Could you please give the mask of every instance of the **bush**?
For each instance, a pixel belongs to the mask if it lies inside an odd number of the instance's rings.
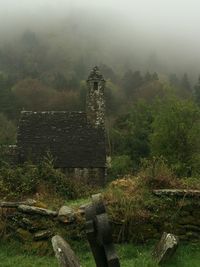
[[[0,168],[0,193],[1,197],[12,198],[10,199],[15,198],[17,197],[22,198],[26,195],[35,193],[36,191],[37,186],[39,182],[38,175],[38,168],[30,163],[26,163],[22,166],[17,166],[13,167],[6,163],[2,163],[1,167]]]
[[[155,206],[155,197],[151,193],[148,188],[143,182],[140,177],[135,177],[127,176],[121,179],[118,179],[109,184],[108,188],[104,194],[104,197],[108,205],[107,206],[109,215],[113,224],[113,233],[118,242],[131,241],[138,242],[136,241],[141,240],[140,233],[138,232],[138,228],[146,223],[150,220],[150,216],[149,207]]]
[[[89,194],[90,191],[88,186],[83,183],[79,182],[78,186],[77,187],[77,182],[71,177],[67,175],[59,169],[55,169],[54,166],[54,161],[51,155],[47,155],[38,167],[40,180],[42,182],[44,182],[52,188],[55,189],[53,190],[59,194],[59,195],[68,199],[74,199],[80,197],[82,197]]]
[[[120,176],[125,176],[123,175],[130,174],[132,172],[133,166],[132,159],[131,161],[130,156],[126,155],[120,155],[122,156],[117,156],[113,157],[111,163],[111,167],[108,171],[109,176],[111,179],[116,178]]]
[[[131,160],[133,161],[132,168],[136,171],[140,168],[140,159],[143,158],[148,157],[150,153],[149,135],[151,134],[152,112],[152,107],[144,101],[138,101],[130,110],[127,114],[121,115],[115,122],[111,131],[111,138],[112,154],[117,155],[126,155],[130,156]]]
[[[36,194],[43,188],[43,193],[50,193],[61,197],[67,199],[72,199],[85,196],[90,194],[91,190],[88,185],[79,182],[77,187],[77,182],[73,179],[60,170],[54,168],[53,159],[49,155],[43,159],[40,164],[36,165],[32,164],[31,162],[27,162],[20,166],[12,166],[5,162],[1,162],[0,171],[0,197],[8,199],[22,199],[25,197]]]
[[[153,132],[151,136],[151,142],[152,154],[155,156],[163,156],[167,159],[170,166],[179,177],[186,176],[188,177],[199,174],[200,158],[200,145],[199,141],[200,123],[200,108],[191,101],[187,100],[180,100],[175,98],[171,98],[161,103],[160,111],[155,113],[154,120],[152,126]]]
[[[0,145],[7,145],[14,144],[16,139],[16,128],[13,122],[9,120],[1,113],[0,114]]]
[[[141,163],[141,167],[140,171],[138,175],[141,177],[145,184],[154,189],[159,188],[157,189],[166,188],[170,188],[174,187],[179,186],[179,182],[175,176],[173,172],[169,167],[167,163],[167,161],[164,157],[160,156],[161,157],[153,157],[149,159],[143,159]]]

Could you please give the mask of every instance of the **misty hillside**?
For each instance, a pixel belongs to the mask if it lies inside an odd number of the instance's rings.
[[[102,62],[110,66],[116,70],[123,70],[127,67],[144,71],[171,73],[176,71],[179,75],[185,72],[189,72],[195,80],[198,74],[199,62],[199,55],[198,51],[199,43],[198,29],[199,21],[198,10],[195,0],[182,3],[178,1],[172,5],[172,1],[164,3],[154,0],[150,4],[147,0],[137,1],[132,1],[128,0],[115,3],[113,0],[107,1],[92,2],[87,0],[66,1],[60,0],[57,4],[47,0],[43,1],[27,1],[23,0],[19,2],[10,0],[5,3],[2,3],[0,13],[0,31],[1,35],[0,42],[3,45],[7,45],[10,41],[14,45],[23,33],[28,30],[36,33],[40,40],[57,54],[63,55],[64,59],[68,58],[72,64],[81,58],[90,69],[92,65],[98,65]]]
[[[198,78],[200,70],[198,47],[199,42],[197,23],[199,19],[194,5],[185,3],[181,4],[181,13],[179,3],[169,3],[162,4],[157,0],[152,1],[151,4],[144,0],[140,3],[136,1],[115,2],[111,0],[107,2],[75,1],[60,1],[56,3],[46,0],[41,3],[37,1],[26,1],[2,3],[0,25],[0,111],[1,129],[0,144],[7,144],[16,143],[16,128],[21,110],[84,110],[87,91],[86,80],[90,71],[94,66],[98,65],[107,82],[105,91],[107,120],[107,147],[108,155],[125,156],[136,171],[139,167],[142,159],[154,155],[163,155],[172,165],[177,161],[181,166],[175,166],[178,175],[184,164],[183,173],[190,175],[192,171],[188,169],[190,164],[194,164],[194,169],[197,170],[199,152],[198,147],[193,147],[198,138],[199,117],[193,114],[199,114],[200,94],[200,86]],[[175,126],[165,124],[170,120],[174,121],[179,118],[175,125],[187,125],[181,142],[180,132],[178,128],[175,136],[168,136],[171,140],[162,140],[161,136]],[[177,142],[168,151],[162,148],[177,138]],[[188,144],[189,156],[183,151]],[[185,121],[185,113],[190,117],[191,121]],[[163,129],[159,129],[160,119],[163,123]],[[177,146],[177,156],[174,150],[174,146]],[[189,20],[190,11],[194,12]],[[171,109],[175,109],[174,113],[170,113]],[[159,139],[160,148],[156,143]],[[167,111],[169,118],[165,117]],[[174,156],[169,155],[173,152]]]
[[[71,260],[73,255],[68,246],[65,252],[65,242],[60,241],[59,235],[67,241],[80,259],[81,266],[119,266],[119,261],[124,267],[136,266],[157,267],[164,262],[166,267],[200,267],[200,80],[200,29],[200,0],[95,0],[0,0],[0,266],[16,267],[39,266],[58,266],[58,262],[53,256],[52,244],[58,260],[67,255]],[[95,260],[103,260],[95,264],[92,254],[96,250]],[[50,244],[53,236],[58,240]],[[115,251],[113,242],[117,243]]]

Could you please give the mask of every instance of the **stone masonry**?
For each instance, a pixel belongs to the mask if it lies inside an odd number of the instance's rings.
[[[37,164],[48,153],[53,156],[56,168],[60,168],[75,178],[78,174],[80,179],[83,175],[84,181],[99,185],[103,185],[105,180],[106,166],[105,130],[105,100],[104,93],[105,81],[97,66],[91,72],[87,80],[88,90],[87,95],[86,112],[82,111],[75,112],[59,111],[34,112],[32,111],[23,111],[22,110],[18,128],[16,152],[17,153],[16,158],[18,164],[21,164],[30,159],[32,162]]]

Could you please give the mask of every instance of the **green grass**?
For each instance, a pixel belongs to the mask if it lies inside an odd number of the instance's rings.
[[[43,257],[32,254],[28,254],[24,252],[19,243],[13,244],[0,244],[0,266],[3,267],[58,267],[56,259],[52,256],[47,256]],[[157,266],[151,257],[152,246],[137,246],[130,244],[125,244],[123,245],[118,245],[117,248],[118,253],[122,267],[155,267]],[[168,264],[164,265],[167,267],[200,267],[200,243],[195,245],[184,245],[180,246],[175,255]],[[81,261],[83,267],[94,267],[95,265],[91,254],[87,245],[82,243],[74,243],[73,247]]]
[[[134,246],[130,244],[126,244],[128,245],[124,245],[118,246],[118,253],[120,256],[122,267],[129,267],[127,266],[136,267],[154,267],[158,266],[151,258],[151,254],[153,247],[151,246]],[[196,245],[188,245],[180,246],[177,251],[176,253],[169,263],[163,266],[170,267],[199,267],[200,265],[200,244]]]
[[[82,205],[87,204],[91,202],[91,198],[89,197],[87,198],[81,198],[74,200],[69,200],[64,203],[64,204],[73,208],[78,207]]]

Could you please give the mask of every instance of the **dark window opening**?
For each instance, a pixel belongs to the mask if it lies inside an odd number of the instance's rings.
[[[98,82],[94,82],[94,90],[98,90]]]

